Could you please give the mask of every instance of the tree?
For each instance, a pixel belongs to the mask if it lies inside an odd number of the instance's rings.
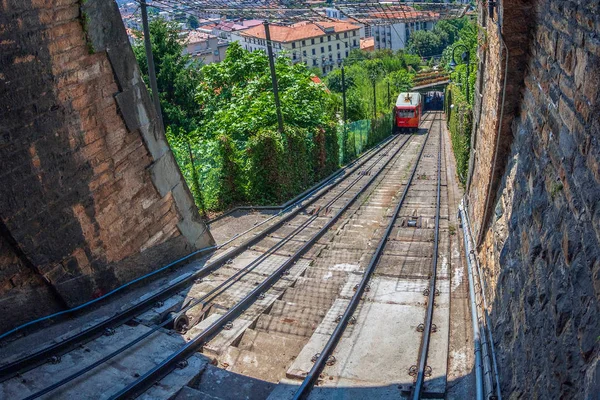
[[[388,49],[373,52],[355,51],[353,62],[348,64],[345,70],[347,96],[347,113],[348,121],[355,121],[372,118],[373,114],[373,82],[376,86],[377,108],[378,113],[386,113],[396,95],[402,91],[406,91],[412,87],[413,74],[407,70],[418,70],[421,60],[419,56],[405,53],[401,51],[395,53]],[[325,82],[330,90],[336,93],[341,93],[341,70],[336,69],[325,78]],[[388,82],[390,86],[390,91],[388,95]]]
[[[366,70],[368,78],[371,82],[375,82],[382,74],[384,71],[384,65],[382,59],[373,59],[364,61],[363,65]]]
[[[199,107],[195,99],[196,88],[200,81],[200,75],[199,64],[188,55],[183,55],[183,45],[178,36],[179,29],[176,23],[166,21],[161,18],[154,18],[149,25],[151,42],[156,71],[159,96],[165,126],[171,128],[173,132],[190,132],[198,127],[200,112]],[[142,34],[140,33],[133,46],[133,50],[147,85],[149,88],[148,68]]]
[[[362,99],[357,91],[350,91],[347,96],[347,117],[349,121],[358,121],[367,118],[366,106],[363,97]]]
[[[408,44],[409,51],[410,51],[423,57],[428,57],[441,54],[445,44],[439,36],[438,34],[432,31],[427,31],[421,30],[413,33],[410,37]]]
[[[340,93],[343,91],[342,84],[342,80],[341,69],[335,69],[329,73],[325,79],[325,83],[330,90],[334,92]],[[354,81],[354,77],[351,75],[345,75],[345,86],[346,90],[348,90],[355,85]]]
[[[198,86],[197,102],[202,105],[201,115],[204,122],[200,130],[206,135],[227,134],[238,140],[245,140],[255,134],[261,129],[277,125],[277,120],[267,55],[262,52],[247,52],[236,42],[232,42],[229,47],[224,61],[207,65],[202,68],[202,78]],[[276,71],[283,116],[286,124],[306,128],[312,128],[326,125],[334,120],[334,114],[326,111],[331,109],[332,95],[326,92],[324,85],[314,83],[311,78],[312,74],[303,63],[294,64],[286,57],[278,57],[276,61]]]
[[[469,82],[465,82],[467,65],[459,59],[455,60],[459,63],[453,71],[449,70],[452,80],[461,84],[458,88],[466,100],[466,91],[468,86],[470,88],[469,93],[471,98],[467,99],[467,104],[472,104],[476,77],[477,63],[477,56],[478,34],[477,26],[468,19],[460,20],[462,25],[456,36],[457,40],[444,49],[441,62],[449,69],[449,64],[452,59],[452,55],[455,49],[459,44],[469,49],[470,59]],[[457,51],[457,56],[463,51]]]
[[[413,76],[405,70],[401,70],[390,73],[386,79],[390,82],[391,87],[393,88],[395,93],[407,92],[412,88],[413,84]]]
[[[410,51],[423,57],[427,57],[440,55],[447,46],[458,40],[460,31],[466,26],[473,25],[467,17],[457,19],[445,20],[438,21],[432,31],[417,31],[412,34],[408,42],[408,47]]]
[[[198,20],[195,16],[191,15],[190,15],[187,20],[187,25],[188,23],[189,28],[193,29],[197,29],[199,26],[199,22]]]

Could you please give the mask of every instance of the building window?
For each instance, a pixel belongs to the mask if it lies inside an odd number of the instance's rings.
[[[332,40],[331,35],[328,35],[327,37],[329,42],[330,41]]]
[[[324,38],[322,37],[320,37],[320,43],[323,43],[324,42]]]
[[[307,53],[305,49],[302,54],[303,54],[303,57],[306,57],[307,55]]]
[[[293,58],[292,56],[293,60],[295,60],[297,59],[297,55],[296,52],[293,52]]]
[[[348,48],[348,42],[344,42],[345,46],[345,48]]]
[[[292,48],[296,48],[296,43],[294,42],[292,42]]]
[[[355,46],[357,46],[357,42],[355,38],[353,41],[353,46],[357,47]]]
[[[344,32],[344,38],[348,38],[348,33],[346,32]]]
[[[341,60],[341,53],[338,52],[337,55],[337,59],[340,60]]]
[[[311,39],[311,44],[314,45],[315,43],[315,39]]]
[[[321,53],[323,54],[325,51],[324,47],[321,47]]]
[[[336,40],[339,40],[340,38],[339,34],[336,34]]]
[[[346,58],[347,57],[348,57],[349,54],[347,50],[345,53]]]
[[[353,31],[353,35],[351,36],[356,36],[356,31]]]
[[[316,50],[314,47],[312,50],[312,55],[316,55]]]
[[[337,50],[341,49],[340,48],[340,43],[337,43]]]
[[[328,51],[331,51],[332,50],[332,46],[330,45],[328,45]]]
[[[302,46],[305,46],[306,45],[305,40],[302,40]]]
[[[333,61],[333,55],[331,54],[329,54],[329,61]]]
[[[318,64],[316,59],[313,59],[313,66],[317,66]]]

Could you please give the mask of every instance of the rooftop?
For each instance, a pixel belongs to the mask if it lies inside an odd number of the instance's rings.
[[[427,21],[440,19],[440,14],[432,11],[418,11],[411,7],[407,6],[394,10],[382,11],[378,11],[369,13],[369,17],[373,19],[379,19],[384,20],[388,19],[395,20],[395,22],[404,21],[408,22],[415,21]]]
[[[184,38],[185,44],[191,44],[206,41],[213,38],[216,38],[216,36],[210,34],[199,30],[194,30],[187,32],[187,34]]]
[[[254,20],[230,21],[224,21],[216,24],[215,28],[227,32],[243,30],[263,24],[261,20],[252,19]]]
[[[374,37],[370,37],[366,38],[360,39],[360,49],[363,50],[369,51],[370,50],[374,50],[375,42],[375,41]]]
[[[328,34],[352,31],[360,29],[360,25],[348,22],[340,21],[325,21],[317,23],[309,22],[300,22],[290,25],[278,25],[272,24],[269,26],[271,39],[277,42],[292,42],[305,39],[323,36]],[[254,37],[258,38],[265,39],[265,33],[264,26],[260,25],[248,29],[241,33],[244,36]]]

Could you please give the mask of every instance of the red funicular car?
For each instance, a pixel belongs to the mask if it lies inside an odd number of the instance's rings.
[[[396,104],[394,108],[394,124],[393,129],[394,133],[413,131],[417,131],[419,126],[422,113],[422,98],[420,93],[414,92],[409,92],[407,93],[402,93],[398,96]]]

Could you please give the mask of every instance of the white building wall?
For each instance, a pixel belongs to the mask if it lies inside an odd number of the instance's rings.
[[[411,33],[420,30],[432,30],[435,26],[435,21],[420,21],[418,22],[407,22],[409,23],[400,22],[386,25],[374,26],[372,28],[373,35],[375,39],[375,49],[390,49],[394,51],[403,50],[406,48]]]
[[[301,40],[293,42],[274,42],[274,53],[278,54],[285,50],[287,52],[287,56],[295,62],[303,62],[309,67],[317,67],[325,74],[331,71],[338,63],[338,59],[344,60],[349,54],[351,50],[360,48],[360,29],[341,33],[325,34],[320,37]],[[251,51],[260,50],[266,52],[266,41],[263,39],[253,38],[245,36],[232,34],[232,41],[236,40],[241,44],[244,49]]]

